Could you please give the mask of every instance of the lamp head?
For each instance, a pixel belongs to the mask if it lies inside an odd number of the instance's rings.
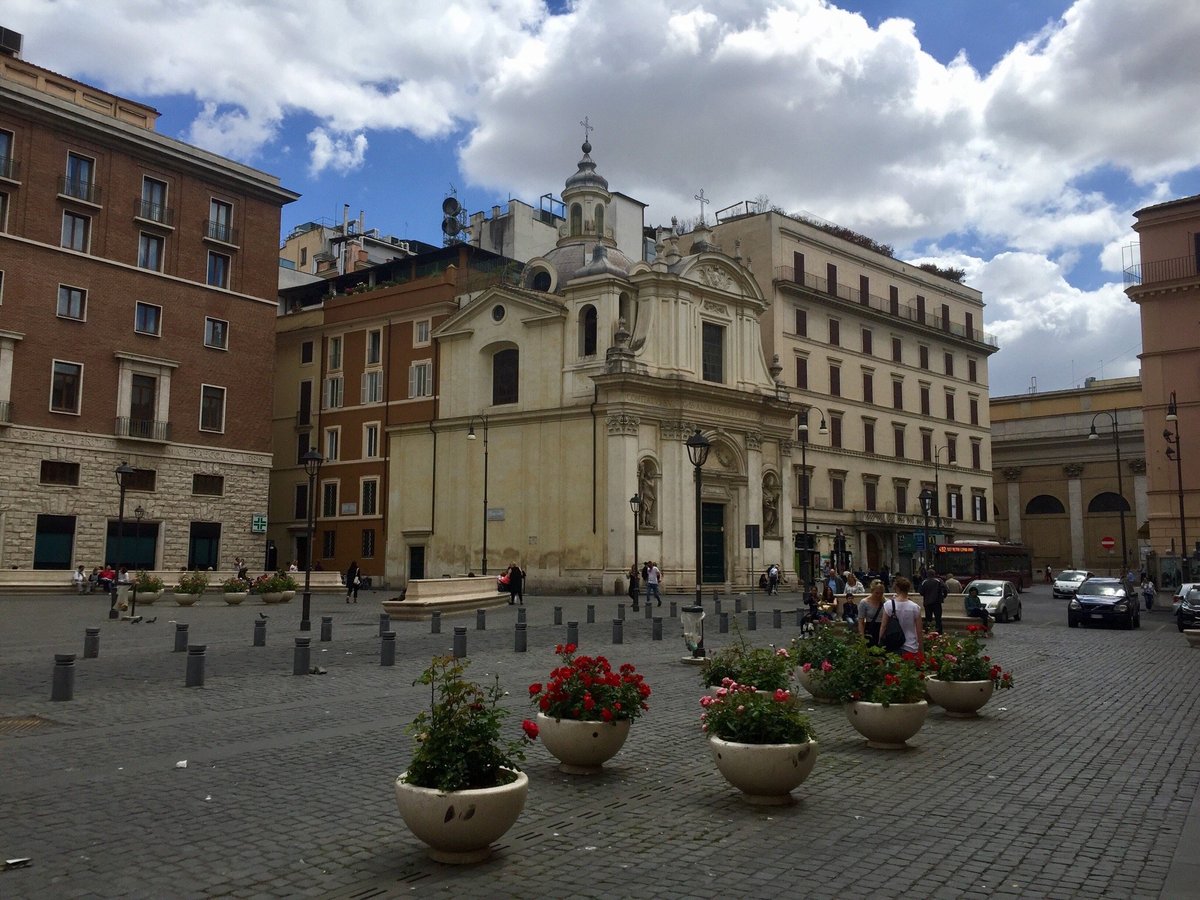
[[[144,508],[139,504],[134,511],[135,518],[139,521],[144,517],[146,512]]]
[[[829,432],[825,418],[822,416],[818,430],[818,434],[822,436],[826,436]]]
[[[469,424],[469,430],[467,435],[467,439],[472,440],[476,440],[476,435],[474,426],[473,421]]]
[[[1098,439],[1098,434],[1095,428],[1094,421],[1091,426],[1090,431],[1088,437],[1089,440],[1094,440]]]
[[[705,464],[711,448],[710,443],[697,427],[691,436],[687,439],[686,444],[689,458],[693,466],[700,469]]]
[[[315,448],[311,447],[302,455],[301,460],[304,466],[306,473],[311,477],[315,476],[320,469],[324,461],[323,457]]]
[[[118,485],[123,487],[125,479],[130,475],[134,473],[135,469],[129,465],[127,461],[123,461],[115,468],[115,475]]]
[[[634,514],[639,512],[641,504],[641,498],[640,494],[635,494],[630,498],[629,503],[631,509]]]

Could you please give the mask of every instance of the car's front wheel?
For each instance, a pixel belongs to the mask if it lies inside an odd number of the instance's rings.
[[[1018,604],[1017,611],[1014,617],[1014,621],[1021,621],[1022,615],[1022,605],[1019,601]]]
[[[1075,628],[1079,627],[1079,621],[1074,616],[1070,615],[1068,617],[1068,626],[1071,628]]]

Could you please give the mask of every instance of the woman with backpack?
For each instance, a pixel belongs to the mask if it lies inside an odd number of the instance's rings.
[[[893,580],[894,597],[883,605],[884,613],[880,628],[880,642],[888,651],[897,653],[920,652],[923,647],[922,614],[920,606],[908,598],[908,594],[912,587],[912,583],[907,577],[897,576]],[[894,621],[899,625],[899,631],[893,629],[889,634],[889,624]]]

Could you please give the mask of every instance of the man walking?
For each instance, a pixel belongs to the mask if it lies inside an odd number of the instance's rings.
[[[646,568],[647,604],[649,606],[652,595],[657,601],[657,605],[661,607],[662,603],[659,591],[659,587],[662,575],[655,561],[648,561]]]
[[[938,577],[934,569],[928,568],[925,579],[921,583],[919,590],[924,602],[924,626],[926,630],[930,630],[931,621],[935,625],[935,629],[938,633],[942,633],[943,601],[947,594],[947,589],[945,585]]]

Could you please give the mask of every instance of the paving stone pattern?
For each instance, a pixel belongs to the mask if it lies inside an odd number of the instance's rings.
[[[1015,674],[1017,689],[996,695],[978,720],[952,720],[935,709],[907,752],[869,750],[837,707],[812,705],[821,756],[788,808],[750,807],[719,777],[698,727],[698,670],[683,665],[678,620],[665,619],[663,642],[651,641],[651,621],[629,612],[622,646],[611,645],[615,598],[527,598],[529,653],[513,653],[514,608],[489,611],[486,631],[475,630],[475,615],[445,620],[439,636],[426,623],[397,623],[397,666],[379,666],[378,611],[368,592],[357,606],[315,597],[311,657],[326,676],[291,675],[300,605],[227,607],[214,597],[188,609],[162,603],[140,610],[156,623],[110,622],[105,599],[69,597],[0,598],[0,718],[39,715],[53,724],[0,732],[0,858],[33,857],[31,867],[0,873],[0,897],[568,897],[967,897],[1137,898],[1198,896],[1194,871],[1195,800],[1200,773],[1194,675],[1198,663],[1165,611],[1144,615],[1141,631],[1066,629],[1064,604],[1040,587],[1025,595],[1025,622],[998,626],[991,652]],[[546,678],[569,621],[579,621],[582,649],[636,664],[655,690],[648,713],[601,777],[564,776],[540,744],[529,750],[530,802],[489,862],[469,868],[432,863],[398,817],[391,784],[411,754],[405,726],[429,698],[413,681],[433,654],[450,651],[454,624],[466,625],[472,676],[499,675],[510,696],[512,735],[528,715],[527,685]],[[207,646],[205,687],[184,688],[186,653],[175,653],[173,620],[189,623],[189,642]],[[769,609],[796,603],[788,595],[760,602],[755,643],[787,643],[798,633],[791,614],[774,630]],[[49,702],[54,653],[78,653],[74,701]],[[84,627],[101,626],[100,657],[82,659]],[[269,614],[267,647],[252,648],[253,620]],[[333,642],[318,642],[321,614],[334,615]],[[709,646],[727,643],[712,620]],[[584,621],[588,602],[597,605],[597,623]],[[553,626],[553,606],[563,606],[563,626]]]

